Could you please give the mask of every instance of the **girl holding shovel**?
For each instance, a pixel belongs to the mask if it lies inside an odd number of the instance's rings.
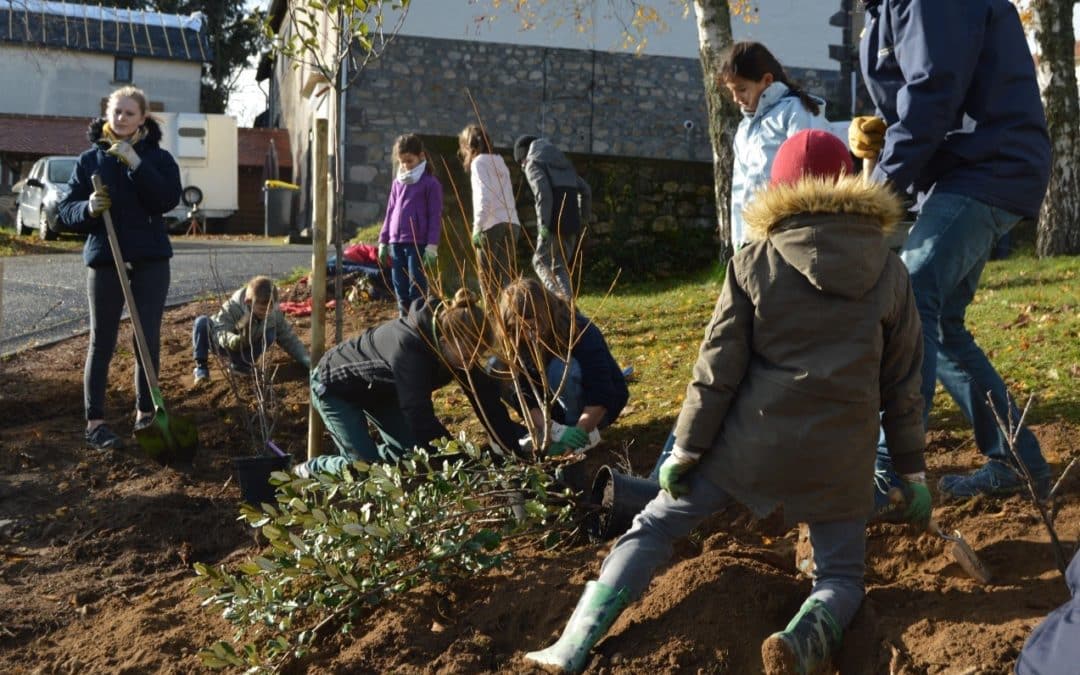
[[[155,410],[144,368],[159,369],[160,327],[170,280],[170,260],[172,252],[163,216],[179,203],[182,189],[178,167],[173,157],[159,145],[163,134],[158,122],[149,115],[146,94],[129,85],[112,92],[107,101],[105,116],[91,123],[87,135],[93,147],[81,154],[69,184],[71,192],[59,203],[59,220],[69,230],[88,234],[82,255],[88,268],[87,281],[90,321],[89,345],[84,372],[84,396],[87,424],[84,440],[90,448],[102,450],[122,447],[122,439],[105,424],[105,396],[109,366],[116,346],[124,299],[102,217],[108,209],[113,219],[141,323],[148,342],[152,363],[143,363],[136,350],[135,374],[136,402],[135,431],[152,423]],[[98,173],[104,185],[95,191],[91,177]]]

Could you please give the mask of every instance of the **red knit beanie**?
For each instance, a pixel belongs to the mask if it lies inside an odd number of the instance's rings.
[[[773,161],[770,185],[791,184],[806,176],[830,177],[835,179],[844,174],[851,174],[853,170],[853,163],[846,145],[832,134],[824,130],[811,129],[801,131],[787,139],[780,147]]]

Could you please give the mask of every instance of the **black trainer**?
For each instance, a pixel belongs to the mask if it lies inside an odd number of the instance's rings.
[[[86,432],[85,437],[87,446],[92,449],[101,450],[119,449],[123,447],[123,443],[122,439],[109,429],[106,424],[100,424],[93,429]]]

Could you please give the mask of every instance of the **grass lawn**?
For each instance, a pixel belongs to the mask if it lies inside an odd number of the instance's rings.
[[[969,328],[996,366],[1022,407],[1031,394],[1038,395],[1029,418],[1034,423],[1064,419],[1080,424],[1080,256],[1037,260],[1029,249],[1015,253],[1009,260],[989,262],[968,315]],[[718,274],[703,272],[688,278],[650,283],[619,283],[612,292],[587,290],[579,298],[580,309],[600,326],[619,364],[635,367],[630,401],[615,427],[629,431],[627,436],[641,442],[661,442],[678,414],[697,351],[720,290]],[[966,434],[969,430],[953,401],[939,386],[930,426]],[[449,417],[462,417],[445,410]]]
[[[58,239],[53,241],[43,241],[37,235],[25,236],[20,236],[12,229],[0,228],[0,257],[7,256],[57,253],[81,250],[84,242],[82,237],[62,236]]]

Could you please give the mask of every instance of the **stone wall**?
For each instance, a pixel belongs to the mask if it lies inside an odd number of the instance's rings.
[[[510,147],[516,135],[528,133],[547,136],[566,152],[584,155],[711,162],[712,151],[707,138],[704,93],[700,62],[692,59],[425,38],[409,37],[399,40],[350,87],[348,100],[347,179],[347,222],[355,228],[381,219],[392,178],[390,149],[396,135],[413,132],[432,137],[453,137],[479,116],[496,146]],[[838,85],[838,72],[791,69],[792,74],[812,91],[826,94]]]

